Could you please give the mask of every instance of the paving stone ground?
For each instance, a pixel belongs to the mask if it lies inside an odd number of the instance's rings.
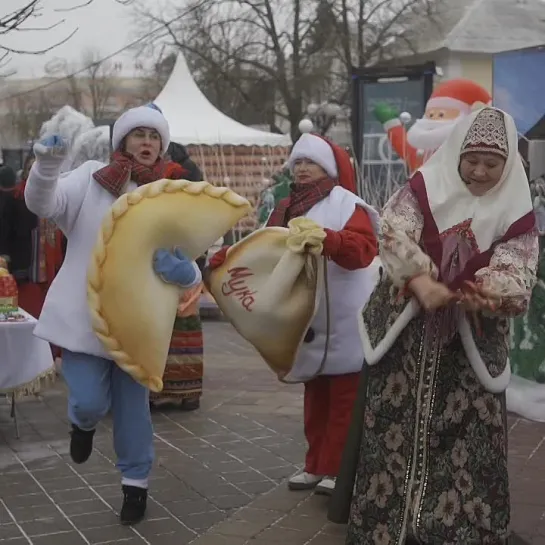
[[[292,545],[344,545],[345,527],[326,523],[327,499],[310,494],[288,492],[285,479],[300,469],[305,447],[302,431],[302,387],[280,385],[252,350],[224,322],[206,322],[206,384],[201,410],[193,413],[163,412],[154,414],[157,461],[150,488],[151,495],[147,520],[134,528],[121,527],[117,523],[120,495],[119,476],[114,466],[110,419],[106,419],[97,432],[95,451],[87,464],[75,467],[68,456],[68,431],[65,388],[60,382],[36,397],[18,402],[21,439],[16,439],[7,404],[0,404],[0,545],[182,545],[190,543],[194,545],[271,545],[281,543]],[[513,528],[530,545],[545,545],[545,425],[510,418],[510,473],[512,484]]]

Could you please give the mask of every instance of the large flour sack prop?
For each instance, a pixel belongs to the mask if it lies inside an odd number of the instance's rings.
[[[247,214],[251,208],[249,202],[227,188],[215,187],[205,182],[190,182],[183,180],[161,180],[143,186],[119,198],[104,219],[88,272],[88,301],[94,330],[113,360],[136,380],[155,392],[162,391],[162,377],[165,366],[179,299],[179,288],[165,283],[154,273],[152,262],[156,249],[178,247],[189,259],[195,259]]]
[[[288,374],[294,364],[298,350],[316,312],[323,288],[324,259],[321,255],[325,233],[321,227],[311,220],[304,218],[296,218],[290,222],[288,228],[269,227],[258,230],[230,248],[222,265],[210,273],[209,283],[210,291],[219,307],[241,335],[255,347],[272,370],[281,378]]]

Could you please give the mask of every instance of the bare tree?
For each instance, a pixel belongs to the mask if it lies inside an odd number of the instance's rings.
[[[62,8],[58,8],[54,11],[61,12],[66,12],[73,11],[77,9],[91,5],[95,0],[84,0],[79,3],[75,5],[67,7]],[[119,4],[128,6],[132,4],[134,0],[114,0]]]
[[[244,90],[244,96],[237,90],[226,84],[223,78],[219,78],[217,72],[200,58],[187,52],[185,56],[192,74],[197,84],[213,105],[221,111],[243,123],[250,125],[274,124],[274,120],[271,116],[271,109],[274,105],[274,89],[261,76],[256,70],[245,69],[235,62],[225,70],[229,72],[229,80],[236,79],[239,83],[238,89]],[[177,53],[172,51],[157,61],[149,68],[141,70],[141,82],[139,92],[139,98],[144,101],[150,101],[155,99],[164,87],[172,71],[177,59]],[[185,99],[181,95],[180,102]]]
[[[10,60],[10,55],[14,53],[19,54],[42,54],[65,42],[73,36],[77,29],[75,29],[60,40],[53,42],[50,46],[37,50],[16,49],[7,45],[2,39],[7,35],[15,32],[42,31],[48,31],[54,29],[65,21],[60,20],[53,24],[48,26],[36,27],[31,25],[32,21],[41,15],[42,7],[42,0],[26,0],[26,3],[21,7],[15,10],[0,16],[0,68],[5,68]]]
[[[135,9],[141,23],[149,30],[150,24],[162,26],[164,30],[148,43],[147,47],[157,45],[157,40],[180,49],[192,60],[196,60],[214,76],[216,81],[228,86],[238,94],[239,98],[256,109],[267,109],[275,116],[287,120],[292,128],[292,136],[296,138],[298,122],[304,115],[306,103],[324,97],[345,104],[349,95],[349,76],[352,65],[364,66],[381,60],[386,46],[394,40],[403,39],[406,20],[411,17],[428,13],[431,5],[440,0],[190,0],[181,7],[181,1],[171,0],[169,13],[163,6],[159,14],[149,7],[149,3],[137,2]],[[264,100],[263,93],[249,93],[248,84],[250,80],[257,84],[274,91],[274,100]],[[174,16],[183,9],[187,11],[187,15],[177,20]]]
[[[81,83],[80,78],[71,74],[66,74],[65,79],[67,99],[66,102],[76,110],[81,112],[83,109],[84,100],[83,91]]]
[[[143,5],[138,8],[142,20],[165,27],[162,37],[166,42],[184,51],[190,60],[203,66],[215,81],[231,88],[242,99],[254,109],[270,110],[274,115],[287,119],[295,128],[302,115],[304,93],[309,90],[312,80],[318,81],[321,77],[314,70],[310,73],[306,71],[306,60],[301,59],[301,49],[316,18],[314,11],[315,0],[240,0],[200,1],[199,5],[189,11],[187,16],[171,23],[162,15],[156,15]],[[249,83],[270,89],[272,99],[265,102],[263,95],[248,93]],[[175,15],[180,8],[173,4],[173,13],[168,15]],[[272,129],[280,130],[273,123]],[[280,98],[277,106],[276,94]],[[190,0],[190,5],[197,2]]]
[[[167,81],[172,71],[176,61],[176,55],[171,53],[163,58],[160,58],[152,64],[151,68],[146,67],[142,64],[137,62],[136,67],[140,75],[140,83],[139,87],[136,91],[136,98],[143,102],[153,101],[160,93]]]
[[[53,98],[54,94],[53,88],[46,91],[42,90],[21,95],[8,100],[7,109],[7,113],[5,119],[5,126],[11,128],[13,140],[20,142],[26,142],[35,139],[38,135],[42,124],[50,118],[56,109]]]
[[[44,26],[35,26],[31,23],[43,15],[45,0],[25,0],[24,4],[20,7],[12,11],[5,13],[0,12],[0,69],[5,69],[9,62],[11,54],[39,55],[43,54],[65,43],[78,31],[77,27],[67,33],[60,39],[52,40],[51,44],[44,48],[35,50],[14,48],[9,46],[5,41],[5,37],[9,34],[18,33],[26,33],[34,31],[51,31],[62,25],[66,21],[62,18],[50,25]],[[54,9],[55,12],[66,12],[90,5],[95,0],[70,0],[74,3],[63,8]],[[133,0],[114,0],[122,5],[130,5]],[[10,72],[2,74],[3,77],[14,74],[14,70]],[[9,2],[2,2],[3,5]]]
[[[117,113],[116,109],[123,109],[124,104],[118,107],[115,103],[121,96],[119,85],[121,65],[108,60],[102,60],[100,52],[95,49],[88,49],[83,52],[80,62],[72,65],[68,64],[64,67],[65,74],[61,79],[65,96],[65,102],[77,110],[83,112],[96,121],[106,118]]]
[[[116,91],[121,65],[110,61],[101,61],[99,52],[95,50],[87,50],[84,54],[82,60],[82,64],[87,67],[86,72],[82,78],[86,83],[90,103],[88,107],[88,113],[95,121],[106,116],[111,108],[108,106],[110,99],[115,98]]]
[[[374,0],[370,2],[363,0],[341,0],[337,12],[337,17],[342,21],[341,28],[341,44],[345,65],[351,63],[356,66],[362,67],[372,63],[376,64],[390,59],[394,50],[401,51],[402,46],[406,52],[415,52],[414,34],[412,30],[421,21],[428,20],[435,24],[434,16],[447,2],[439,0]]]

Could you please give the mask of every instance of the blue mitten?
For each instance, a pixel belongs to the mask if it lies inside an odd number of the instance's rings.
[[[66,141],[58,135],[53,135],[35,143],[33,147],[36,159],[36,166],[40,174],[47,178],[58,178],[60,169],[68,153],[68,146]]]
[[[172,252],[164,249],[160,249],[155,252],[153,262],[154,271],[167,283],[176,284],[181,287],[189,287],[195,284],[199,281],[200,272],[193,262],[184,256],[180,250],[176,249]]]

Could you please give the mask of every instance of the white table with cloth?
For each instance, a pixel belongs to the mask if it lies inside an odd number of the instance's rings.
[[[18,431],[16,414],[15,401],[19,396],[38,394],[45,381],[55,378],[55,366],[49,343],[34,336],[34,329],[38,321],[21,308],[15,319],[7,321],[0,321],[0,395],[5,395],[11,399],[11,415],[14,419],[18,437]]]

